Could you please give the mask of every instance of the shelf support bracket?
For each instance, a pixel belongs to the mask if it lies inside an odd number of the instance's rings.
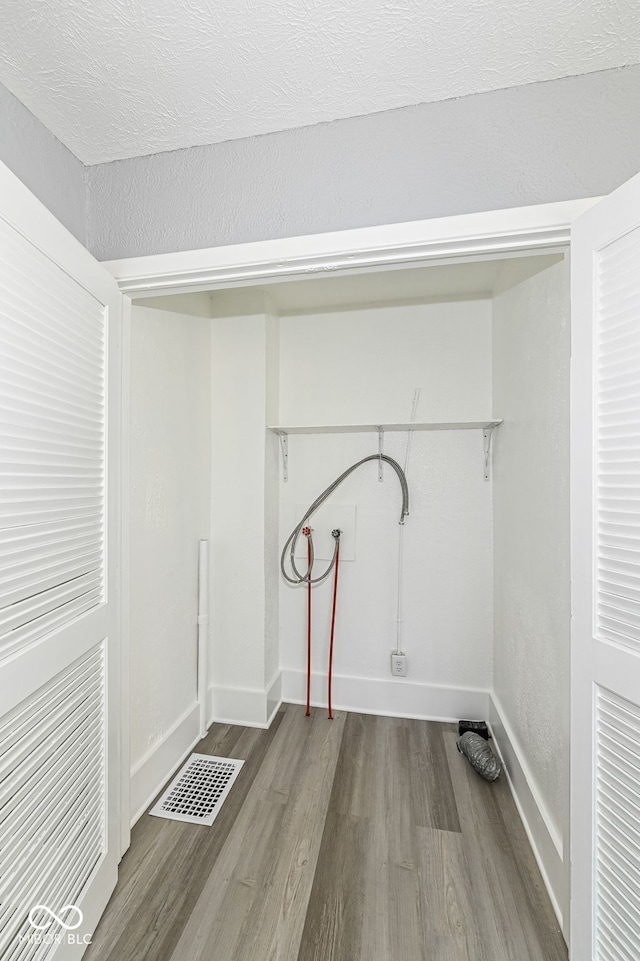
[[[280,431],[278,435],[279,437],[283,466],[283,482],[288,482],[288,436],[286,432]]]
[[[491,476],[491,459],[493,427],[488,427],[483,430],[483,443],[484,459],[483,463],[484,469],[484,478],[485,482],[489,481]]]
[[[384,432],[381,427],[377,427],[378,437],[379,454],[378,467],[378,481],[382,483],[384,479],[383,472],[383,462],[381,456],[383,453],[383,438]]]

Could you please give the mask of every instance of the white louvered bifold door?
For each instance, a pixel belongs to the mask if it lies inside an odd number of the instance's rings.
[[[81,957],[116,881],[119,856],[120,799],[120,613],[119,609],[120,495],[119,491],[121,298],[112,279],[5,168],[0,167],[0,672],[0,958],[4,961],[67,961]]]
[[[638,961],[640,957],[640,180],[639,176],[593,208],[574,225],[572,245],[572,599],[573,614],[572,671],[571,875],[572,879],[571,956],[576,961]]]

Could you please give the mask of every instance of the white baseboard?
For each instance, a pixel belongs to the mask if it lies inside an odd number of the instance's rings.
[[[336,675],[333,682],[333,704],[336,709],[374,714],[444,721],[453,721],[463,717],[487,717],[489,709],[489,691],[421,684],[401,679],[377,679]],[[283,670],[275,675],[265,691],[217,686],[209,688],[209,723],[223,723],[262,728],[268,728],[283,701],[291,703],[306,703],[306,676],[303,671]],[[323,707],[326,703],[326,675],[312,675],[312,704]]]
[[[209,697],[208,724],[220,723],[263,728],[267,727],[266,700],[266,691],[215,686],[209,688]]]
[[[173,774],[200,738],[199,727],[199,705],[195,702],[174,724],[158,743],[153,746],[132,768],[131,775],[130,798],[131,826],[134,825],[166,782]]]
[[[462,718],[480,718],[488,716],[490,696],[489,691],[424,684],[396,678],[380,679],[335,675],[333,679],[332,697],[333,707],[342,710],[380,715],[443,721],[453,721]],[[306,703],[306,674],[302,671],[286,669],[282,671],[282,698],[286,703]],[[311,703],[316,706],[325,706],[327,702],[326,675],[313,674],[311,686]]]
[[[265,690],[213,686],[209,688],[208,724],[222,723],[261,728],[265,729],[269,727],[282,702],[282,681],[280,672],[277,672]]]
[[[277,712],[282,704],[283,699],[282,694],[282,673],[278,671],[269,685],[268,684],[266,697],[267,705],[267,727],[270,726]]]
[[[494,693],[491,697],[489,722],[496,750],[502,760],[509,785],[560,926],[566,939],[568,934],[569,885],[568,852],[560,831],[549,813],[535,780],[527,764],[524,753],[497,698]]]

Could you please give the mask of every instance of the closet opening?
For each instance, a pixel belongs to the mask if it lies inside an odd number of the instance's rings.
[[[360,951],[369,937],[388,937],[376,921],[395,901],[415,941],[401,956],[414,959],[436,894],[428,863],[449,877],[461,915],[454,932],[443,901],[433,937],[457,937],[473,957],[500,957],[507,943],[520,961],[566,958],[568,899],[570,585],[569,546],[569,286],[567,257],[563,251],[364,271],[136,299],[131,310],[130,659],[132,820],[141,817],[163,783],[198,742],[197,588],[199,539],[210,540],[207,752],[249,758],[258,743],[284,766],[267,788],[293,798],[300,782],[314,797],[299,825],[316,817],[321,825],[310,844],[304,911],[295,930],[283,922],[305,960],[325,933],[322,911],[331,903],[330,860],[341,846],[370,870],[383,863],[381,894],[365,891],[361,903],[344,909],[357,926]],[[334,583],[330,576],[313,588],[310,687],[311,718],[304,719],[308,670],[306,585],[289,584],[280,574],[280,553],[288,536],[320,493],[356,461],[382,452],[407,468],[410,509],[398,549],[398,484],[390,466],[377,457],[349,476],[312,516],[314,555],[320,569],[330,564],[340,530],[339,583],[333,656],[333,723],[325,716]],[[495,785],[484,784],[455,751],[455,720],[485,719],[506,770]],[[293,561],[306,570],[308,544],[300,536]],[[249,785],[238,818],[256,803]],[[364,833],[356,845],[343,820]],[[393,669],[399,653],[405,674]]]

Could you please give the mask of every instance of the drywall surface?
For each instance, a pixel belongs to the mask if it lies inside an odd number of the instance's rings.
[[[368,710],[397,711],[397,687],[425,685],[410,712],[439,715],[427,687],[488,689],[492,674],[492,544],[491,483],[484,483],[481,431],[414,433],[409,470],[410,514],[405,523],[402,645],[408,656],[407,680],[390,677],[390,651],[395,647],[400,488],[393,469],[384,467],[384,481],[379,484],[377,462],[364,465],[333,494],[330,503],[355,507],[355,531],[345,530],[345,546],[355,546],[355,560],[341,562],[334,669],[343,678],[382,680],[386,685]],[[280,318],[280,391],[282,424],[408,421],[415,387],[421,387],[417,421],[480,419],[491,414],[491,304],[490,300],[375,308]],[[301,514],[330,483],[356,460],[378,451],[378,434],[289,435],[289,481],[280,485],[281,544]],[[283,670],[301,675],[306,666],[306,591],[282,584],[280,594],[280,643]],[[314,671],[327,675],[332,580],[313,589]],[[407,433],[384,434],[384,451],[405,464]],[[329,513],[325,521],[310,521],[319,540],[334,523]],[[455,694],[447,713],[456,714]]]
[[[266,722],[266,688],[279,666],[277,568],[278,511],[277,496],[277,438],[266,431],[267,408],[277,393],[277,369],[268,360],[277,356],[277,319],[271,315],[263,295],[250,291],[236,293],[227,298],[218,296],[214,302],[212,326],[212,475],[212,510],[211,681],[214,688],[214,716],[260,723]],[[229,718],[229,709],[215,707],[219,691],[241,692],[256,706],[256,714]]]
[[[193,292],[186,294],[168,295],[146,298],[136,301],[140,306],[173,312],[185,315],[211,318],[211,295],[207,292]]]
[[[198,540],[209,535],[210,493],[210,320],[136,306],[132,307],[131,384],[131,484],[130,507],[131,539],[130,681],[131,699],[131,759],[133,769],[170,734],[175,723],[196,703]]]
[[[568,824],[570,653],[569,452],[569,295],[566,263],[560,263],[524,280],[519,276],[516,262],[504,270],[494,305],[494,413],[505,422],[495,433],[494,460],[494,575],[495,608],[494,691],[512,741],[550,831],[566,843]]]
[[[81,243],[86,244],[87,213],[85,191],[84,166],[35,116],[4,87],[0,84],[0,161],[8,167]]]
[[[395,305],[281,317],[280,402],[280,423],[291,426],[308,424],[391,423],[407,421],[411,413],[414,387],[421,387],[417,421],[465,421],[491,417],[491,300],[487,299],[423,304]]]
[[[640,134],[636,120],[640,107],[640,66],[614,70],[405,108],[277,133],[95,166],[87,169],[90,250],[101,260],[214,246],[602,195],[607,193],[640,170]]]

